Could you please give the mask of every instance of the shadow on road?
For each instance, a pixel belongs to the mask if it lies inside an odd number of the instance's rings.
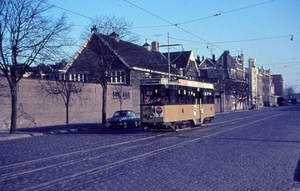
[[[78,124],[69,124],[63,125],[45,126],[41,127],[25,128],[20,128],[19,127],[18,132],[23,133],[33,133],[52,134],[131,134],[144,133],[145,131],[141,126],[137,127],[128,127],[125,129],[118,127],[111,128],[111,129],[100,123],[80,123]]]
[[[290,105],[282,106],[278,107],[277,111],[300,111],[300,105],[299,104],[297,105]]]
[[[300,157],[297,163],[297,167],[295,168],[294,177],[294,181],[296,182],[300,182]]]

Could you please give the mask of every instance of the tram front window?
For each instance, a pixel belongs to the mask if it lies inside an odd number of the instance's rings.
[[[164,96],[166,94],[163,92],[164,88],[160,86],[144,86],[146,87],[142,87],[141,96],[141,104],[165,104]]]
[[[150,98],[150,102],[153,103],[160,103],[161,101],[161,92],[159,92],[157,88],[155,88]]]

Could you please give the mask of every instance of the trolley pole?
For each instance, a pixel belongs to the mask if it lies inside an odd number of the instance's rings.
[[[170,59],[170,49],[169,36],[169,31],[168,34],[168,79],[170,83],[170,66],[171,68],[170,64],[171,66]]]
[[[169,31],[167,34],[168,42],[168,44],[166,45],[162,45],[158,47],[168,47],[168,78],[169,82],[171,78],[170,75],[170,70],[171,66],[170,55],[170,47],[173,46],[180,46],[184,47],[183,46],[182,44],[171,44],[170,46],[170,42],[169,38],[170,40]]]

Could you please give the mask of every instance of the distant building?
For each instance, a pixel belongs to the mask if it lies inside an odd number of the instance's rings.
[[[203,59],[197,58],[198,67],[200,71],[200,81],[204,81],[214,83],[216,91],[216,104],[221,106],[220,107],[216,107],[216,111],[234,110],[239,109],[244,109],[246,104],[247,96],[247,86],[245,76],[244,61],[243,54],[236,56],[231,56],[229,51],[227,50],[222,53],[222,55],[216,60],[213,54],[212,59],[201,57]]]
[[[172,68],[176,68],[179,73],[180,77],[183,77],[193,80],[197,79],[200,74],[194,55],[194,52],[192,51],[182,51],[178,52],[174,52],[166,53],[162,53],[167,59],[170,54],[170,64]]]
[[[280,74],[275,74],[277,75],[272,75],[272,82],[274,85],[274,91],[275,97],[282,97],[284,96],[283,81],[284,81],[282,75]]]
[[[264,106],[269,106],[275,103],[274,92],[274,86],[272,82],[272,76],[270,70],[271,69],[265,70],[262,67],[259,71],[262,76],[262,98]]]

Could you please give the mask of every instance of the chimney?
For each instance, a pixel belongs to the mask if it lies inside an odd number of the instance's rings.
[[[212,60],[214,64],[215,62],[215,54],[212,54]]]
[[[151,44],[152,48],[152,51],[159,51],[159,43],[155,41],[154,40]]]
[[[94,26],[91,28],[91,33],[96,32],[97,32],[97,28],[96,25],[92,25]]]
[[[199,64],[201,63],[200,57],[201,56],[197,55],[196,63]]]
[[[108,36],[113,39],[117,42],[121,41],[120,40],[119,36],[115,31],[113,32]]]

